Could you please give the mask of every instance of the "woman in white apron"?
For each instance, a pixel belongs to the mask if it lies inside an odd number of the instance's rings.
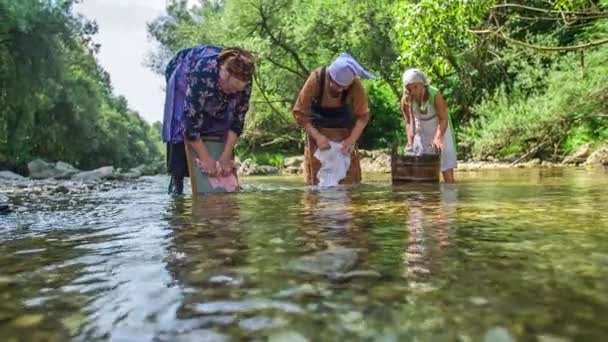
[[[449,123],[449,118],[445,101],[442,95],[435,87],[431,86],[428,77],[421,71],[417,69],[407,69],[403,75],[403,96],[401,100],[401,106],[406,122],[406,128],[408,140],[408,149],[416,148],[422,149],[421,154],[436,154],[439,150],[442,176],[446,183],[454,183],[454,170],[457,165],[456,149]]]

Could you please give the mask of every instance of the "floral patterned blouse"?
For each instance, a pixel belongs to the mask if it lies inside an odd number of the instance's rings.
[[[249,82],[244,90],[233,94],[227,94],[222,91],[219,85],[219,53],[207,57],[201,58],[187,76],[187,86],[185,104],[185,135],[188,140],[192,141],[204,136],[224,137],[230,129],[239,136],[243,133],[245,116],[249,108],[249,102],[253,83]]]

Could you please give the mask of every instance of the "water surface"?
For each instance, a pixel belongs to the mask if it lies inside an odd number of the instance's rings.
[[[167,177],[143,178],[107,192],[58,196],[25,203],[27,210],[0,217],[0,341],[195,341],[307,339],[311,341],[476,341],[508,339],[520,341],[604,341],[608,340],[608,173],[578,169],[491,171],[459,174],[458,185],[391,185],[387,174],[364,177],[365,184],[354,188],[318,190],[304,188],[301,176],[247,178],[241,194],[174,199],[165,194]],[[288,267],[289,261],[330,248],[351,248],[357,251],[356,271],[366,271],[360,276],[342,280],[292,271]]]

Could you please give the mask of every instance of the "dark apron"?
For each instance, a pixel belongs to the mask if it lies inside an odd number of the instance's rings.
[[[330,140],[337,142],[344,140],[349,136],[355,122],[355,118],[351,109],[346,100],[348,89],[343,91],[341,105],[340,107],[324,107],[321,105],[325,86],[326,68],[324,66],[320,72],[320,84],[317,96],[313,98],[311,106],[312,124],[316,129]],[[305,178],[308,185],[318,185],[318,180],[316,176],[320,168],[320,162],[313,156],[317,148],[315,140],[311,137],[307,135],[307,142],[305,152]],[[358,150],[355,148],[351,154],[351,161],[349,169],[345,178],[340,181],[340,184],[358,184],[361,180],[361,174]]]
[[[352,129],[355,122],[354,116],[351,109],[346,100],[348,89],[343,91],[341,99],[341,107],[324,107],[321,105],[325,87],[326,69],[324,66],[320,72],[320,86],[317,96],[313,97],[311,107],[312,123],[315,128],[343,128]]]

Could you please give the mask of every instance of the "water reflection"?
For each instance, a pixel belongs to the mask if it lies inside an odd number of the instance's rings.
[[[299,215],[302,223],[297,229],[300,235],[305,238],[316,247],[309,250],[318,250],[338,246],[360,248],[360,258],[367,250],[368,246],[367,235],[369,227],[363,222],[362,201],[355,189],[348,187],[337,187],[329,189],[309,189],[302,194],[302,207]]]
[[[442,184],[437,191],[428,192],[416,191],[411,191],[405,194],[405,201],[407,213],[407,228],[408,232],[407,245],[403,258],[405,265],[404,274],[412,287],[431,284],[433,275],[441,271],[441,259],[446,250],[453,243],[454,225],[458,195],[457,184]]]
[[[206,196],[200,196],[191,200],[184,200],[180,203],[176,201],[175,212],[176,220],[172,222],[173,236],[167,267],[182,286],[197,286],[206,281],[221,270],[226,270],[235,265],[240,263],[238,250],[245,247],[241,244],[240,211],[238,196],[231,194],[213,194]]]

